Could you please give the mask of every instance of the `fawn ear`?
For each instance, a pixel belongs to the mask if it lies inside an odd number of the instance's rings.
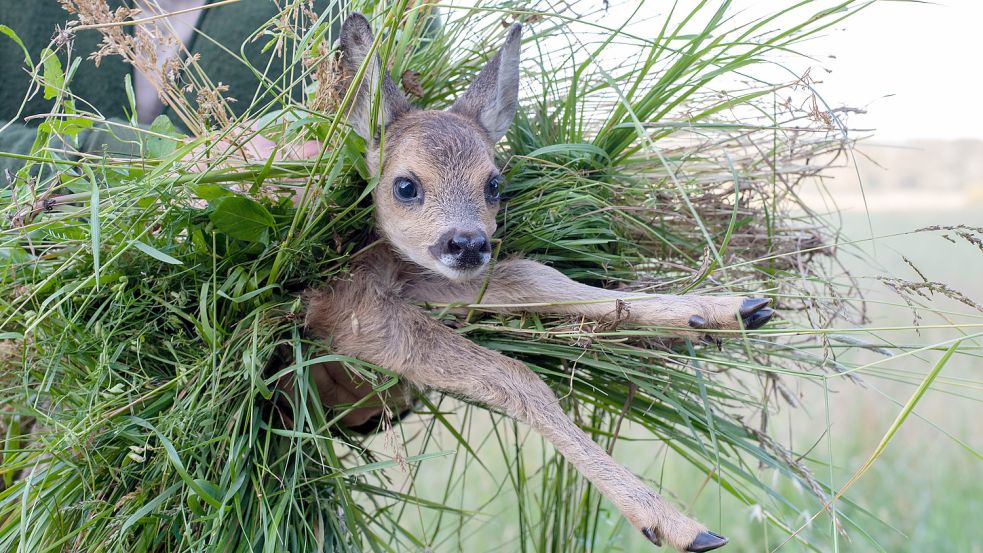
[[[372,102],[378,92],[381,99],[377,122],[384,127],[413,108],[386,72],[381,70],[378,55],[374,53],[369,57],[374,38],[368,20],[360,13],[355,12],[346,18],[342,25],[339,42],[341,55],[341,63],[345,76],[338,89],[339,94],[343,97],[350,88],[361,67],[365,65],[364,73],[352,100],[348,115],[348,122],[356,133],[371,144],[377,132],[372,120]]]
[[[506,41],[502,47],[480,72],[465,92],[449,110],[454,113],[472,118],[480,124],[493,144],[497,142],[504,136],[511,125],[518,106],[519,61],[521,36],[521,25],[517,23],[510,27]]]

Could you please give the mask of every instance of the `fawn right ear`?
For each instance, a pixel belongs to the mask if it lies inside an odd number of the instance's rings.
[[[462,96],[450,108],[451,112],[470,117],[479,123],[486,132],[491,144],[495,144],[505,135],[512,123],[518,106],[519,70],[521,39],[521,24],[515,23],[510,28],[505,42],[501,48],[479,73]]]
[[[376,122],[383,127],[405,113],[413,109],[405,97],[386,72],[381,70],[378,55],[374,53],[370,54],[374,38],[368,21],[362,13],[355,12],[346,18],[342,25],[340,39],[341,64],[346,77],[339,85],[339,94],[343,97],[351,87],[361,67],[365,66],[363,75],[359,82],[348,112],[348,122],[356,133],[371,144],[377,136],[376,127],[373,123],[371,106],[378,93],[381,101]]]

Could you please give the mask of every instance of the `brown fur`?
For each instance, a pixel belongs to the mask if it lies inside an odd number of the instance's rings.
[[[513,26],[503,49],[490,61],[458,103],[448,111],[419,111],[409,105],[385,74],[379,83],[378,63],[366,47],[373,42],[367,21],[357,13],[344,22],[341,44],[347,72],[354,75],[364,61],[367,65],[366,75],[382,93],[382,137],[377,136],[364,95],[375,88],[363,86],[349,114],[354,129],[370,143],[369,166],[380,179],[374,194],[378,227],[385,241],[353,263],[350,276],[307,294],[307,333],[325,340],[337,352],[386,367],[414,385],[446,392],[499,409],[534,428],[605,495],[635,527],[679,550],[687,550],[706,527],[684,516],[618,463],[567,418],[550,389],[521,362],[479,346],[430,317],[416,303],[479,303],[479,307],[500,312],[531,311],[604,319],[617,311],[625,322],[673,328],[679,336],[698,337],[704,333],[691,328],[694,315],[703,319],[703,329],[741,329],[739,312],[744,298],[635,294],[598,289],[575,282],[545,265],[524,259],[507,259],[496,265],[480,303],[478,297],[487,266],[466,273],[444,265],[431,251],[447,230],[479,229],[492,236],[499,202],[487,199],[483,189],[491,176],[499,174],[494,162],[494,145],[504,133],[516,110],[519,26]],[[351,384],[339,366],[313,367],[322,400],[330,406],[357,401],[371,390]],[[410,175],[422,185],[422,201],[409,203],[393,198],[393,180]],[[364,410],[351,418],[354,423],[366,419]]]
[[[383,366],[398,373],[405,379],[418,385],[450,393],[494,407],[528,424],[548,440],[623,513],[636,528],[652,528],[670,545],[683,551],[705,527],[681,514],[612,458],[566,417],[552,391],[522,363],[477,345],[438,322],[405,299],[414,292],[405,288],[410,267],[396,259],[384,248],[357,264],[350,278],[335,283],[326,290],[308,293],[307,329],[312,335],[329,340],[336,351]]]

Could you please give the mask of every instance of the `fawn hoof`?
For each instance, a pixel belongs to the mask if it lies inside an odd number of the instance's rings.
[[[746,318],[751,315],[761,310],[770,304],[770,299],[764,298],[749,298],[744,300],[739,310],[739,312],[742,318]]]
[[[750,315],[750,316],[743,319],[744,327],[747,330],[752,330],[757,329],[765,325],[771,318],[774,314],[774,310],[769,308],[765,308]]]
[[[748,298],[743,301],[738,311],[741,322],[741,327],[745,330],[755,330],[765,325],[774,315],[775,311],[768,306],[772,300],[765,298]],[[703,330],[712,330],[719,327],[710,323],[702,315],[692,315],[688,320],[688,326],[694,329]],[[720,338],[711,334],[701,336],[701,341],[705,344],[714,345],[720,348],[722,343]]]
[[[744,330],[753,330],[764,326],[774,314],[774,310],[767,307],[770,303],[770,299],[764,298],[749,298],[744,300],[739,310],[739,314],[742,320]]]
[[[660,539],[658,535],[654,529],[650,528],[643,528],[641,531],[646,538],[650,541],[657,546],[661,546],[662,544]]]
[[[743,301],[739,309],[738,314],[742,320],[744,329],[751,330],[762,327],[773,316],[774,310],[768,307],[771,301],[769,298],[748,298]],[[691,328],[698,329],[709,329],[713,327],[702,315],[693,315],[688,319],[688,324]]]
[[[686,551],[696,553],[704,552],[713,550],[728,544],[728,539],[710,531],[703,531],[697,536],[691,544],[687,547]]]

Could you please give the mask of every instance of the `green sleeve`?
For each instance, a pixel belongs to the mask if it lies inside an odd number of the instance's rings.
[[[10,156],[10,154],[19,155],[28,155],[35,141],[38,128],[19,123],[12,123],[0,133],[0,176],[8,170],[12,173],[16,173],[23,165],[25,161]],[[1,186],[6,186],[6,179],[0,177]]]
[[[143,142],[146,137],[144,131],[149,127],[143,126],[134,129],[129,122],[120,119],[110,118],[108,121],[114,124],[96,124],[90,129],[83,130],[78,137],[79,151],[87,153],[100,155],[104,152],[113,157],[127,157],[134,158],[142,156]]]
[[[140,157],[142,148],[143,133],[130,127],[129,123],[120,119],[108,119],[110,124],[96,123],[92,128],[80,130],[75,141],[78,152],[100,155],[104,152],[113,157]],[[15,173],[27,162],[19,156],[29,156],[37,136],[37,126],[30,126],[20,123],[13,123],[0,133],[0,175],[7,169]],[[60,137],[53,137],[49,142],[49,146],[61,150],[67,150]]]

